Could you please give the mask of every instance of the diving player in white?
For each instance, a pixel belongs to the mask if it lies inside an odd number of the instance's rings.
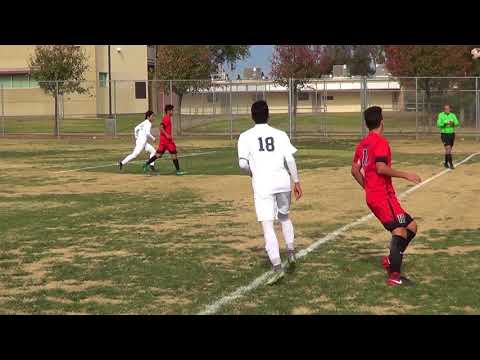
[[[238,155],[240,168],[252,177],[252,183],[257,220],[262,223],[265,241],[265,247],[273,267],[273,275],[266,284],[274,284],[284,276],[280,256],[278,241],[274,229],[274,221],[278,219],[281,224],[284,238],[286,243],[289,268],[293,268],[295,264],[294,239],[294,232],[293,225],[288,215],[291,199],[291,179],[294,183],[294,193],[297,201],[303,195],[299,179],[295,160],[293,155],[297,150],[291,143],[287,134],[268,125],[269,111],[267,103],[263,101],[256,101],[251,108],[252,118],[256,125],[240,135],[238,142]]]
[[[154,113],[150,110],[145,113],[145,120],[141,123],[136,126],[134,130],[134,135],[136,140],[136,144],[133,152],[118,163],[120,171],[123,166],[138,156],[143,149],[150,154],[150,158],[154,156],[156,152],[155,148],[150,144],[148,143],[148,139],[155,141],[155,137],[150,134],[152,124],[155,119]],[[150,164],[150,168],[154,171],[154,162]]]

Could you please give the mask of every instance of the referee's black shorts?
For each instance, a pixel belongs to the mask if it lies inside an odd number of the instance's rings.
[[[444,146],[448,146],[446,145],[453,147],[455,139],[455,133],[442,133],[441,136],[442,144],[443,142]]]

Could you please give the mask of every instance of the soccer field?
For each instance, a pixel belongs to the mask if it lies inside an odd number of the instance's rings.
[[[239,174],[234,140],[178,138],[180,165],[189,174],[177,178],[168,155],[157,162],[158,174],[143,174],[140,161],[129,163],[120,173],[114,164],[133,149],[131,139],[0,139],[0,314],[197,314],[213,308],[217,314],[480,314],[480,225],[478,221],[480,210],[480,155],[473,157],[452,171],[448,171],[406,196],[402,203],[419,223],[419,233],[405,254],[404,271],[417,285],[413,287],[392,288],[385,286],[386,274],[379,261],[388,251],[389,235],[375,219],[369,219],[332,238],[299,260],[297,270],[273,287],[249,285],[271,268],[265,253],[261,227],[256,221],[249,177]],[[336,230],[369,214],[362,191],[350,175],[351,160],[356,140],[314,140],[295,143],[299,150],[296,156],[305,197],[292,205],[291,215],[296,231],[297,250],[303,250]],[[443,171],[443,148],[439,139],[429,140],[391,140],[395,167],[416,172],[425,180]],[[476,141],[458,139],[453,157],[457,162],[480,150]],[[393,180],[399,195],[413,186],[405,181]],[[227,297],[237,291],[242,297]],[[280,234],[281,249],[286,249]],[[147,159],[143,152],[137,160]]]

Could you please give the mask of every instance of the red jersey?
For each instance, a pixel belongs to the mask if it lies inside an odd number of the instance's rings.
[[[390,166],[392,158],[389,143],[384,137],[374,132],[371,132],[357,145],[354,157],[353,162],[361,164],[364,174],[364,184],[367,200],[372,197],[396,194],[393,187],[391,177],[378,174],[376,168],[376,162],[383,162]]]
[[[167,115],[165,115],[162,120],[161,125],[161,126],[166,133],[171,136],[172,136],[172,130],[171,117]],[[165,144],[172,142],[173,142],[173,138],[171,139],[167,139],[165,135],[161,132],[160,133],[160,143]]]

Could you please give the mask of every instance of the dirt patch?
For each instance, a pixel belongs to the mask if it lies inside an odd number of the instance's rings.
[[[109,304],[114,305],[123,304],[124,302],[120,300],[116,299],[112,299],[99,296],[93,296],[80,300],[81,305],[82,304],[89,303],[94,302],[92,303],[103,304]]]
[[[311,309],[305,306],[299,306],[294,308],[293,307],[291,314],[294,315],[308,315],[313,313],[314,311]]]

